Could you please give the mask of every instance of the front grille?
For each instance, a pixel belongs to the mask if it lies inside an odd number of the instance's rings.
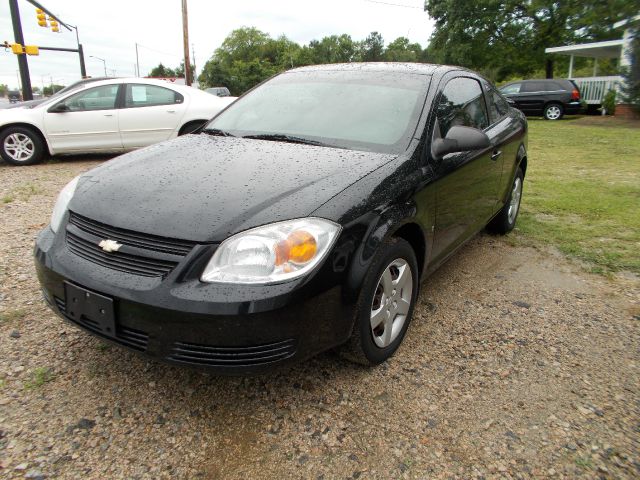
[[[68,231],[67,234],[67,244],[70,250],[77,255],[105,267],[125,272],[143,276],[166,276],[177,264],[177,262],[159,260],[135,255],[131,255],[123,252],[113,252],[107,253],[100,248],[97,243],[86,240]]]
[[[128,245],[149,250],[183,256],[190,252],[196,243],[184,240],[172,239],[154,235],[150,235],[110,226],[87,218],[70,211],[69,223],[76,226],[82,231],[87,232],[103,239],[110,239],[118,241]]]
[[[279,342],[249,347],[218,347],[207,345],[179,342],[175,343],[169,358],[171,360],[189,364],[224,367],[235,367],[258,366],[284,360],[294,355],[296,350],[295,340],[290,339]]]
[[[107,336],[102,333],[98,327],[97,323],[83,316],[80,320],[76,320],[66,315],[66,306],[65,301],[57,297],[53,297],[57,307],[67,320],[85,329],[99,337],[113,341],[138,351],[144,352],[147,348],[148,340],[148,333],[139,330],[122,326],[117,326],[115,337]]]
[[[116,270],[142,276],[153,277],[164,277],[173,270],[181,259],[191,251],[196,243],[183,240],[179,240],[139,233],[106,225],[71,212],[67,229],[67,244],[70,251],[83,258],[99,265]],[[105,239],[114,240],[123,243],[122,249],[114,252],[105,252],[98,244]]]

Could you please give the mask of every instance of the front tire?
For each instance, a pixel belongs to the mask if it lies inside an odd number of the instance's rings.
[[[44,155],[44,144],[40,136],[34,130],[24,127],[9,127],[0,134],[0,155],[4,161],[12,165],[21,166],[28,165],[32,165],[40,162]]]
[[[512,184],[511,191],[506,203],[497,215],[491,221],[487,226],[487,229],[492,232],[503,235],[513,230],[515,226],[520,207],[523,185],[524,174],[519,166]]]
[[[555,103],[551,103],[546,105],[543,112],[543,117],[547,120],[555,121],[556,120],[560,120],[564,114],[564,110],[561,104]]]
[[[403,239],[394,237],[384,242],[375,257],[364,281],[358,301],[355,322],[351,338],[341,351],[342,355],[349,360],[369,367],[382,363],[394,354],[402,342],[411,320],[418,291],[419,278],[416,256],[410,244]]]

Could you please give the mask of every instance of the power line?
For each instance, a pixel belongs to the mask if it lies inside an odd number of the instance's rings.
[[[164,52],[138,43],[138,47],[141,47],[159,54],[166,55],[173,57],[183,59],[182,55],[177,55],[173,53]]]
[[[424,8],[422,7],[415,6],[403,4],[399,4],[393,3],[377,0],[363,0],[366,2],[380,4],[390,6],[400,7],[414,9],[424,10]]]

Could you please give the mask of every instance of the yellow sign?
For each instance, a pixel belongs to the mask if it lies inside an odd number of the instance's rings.
[[[37,46],[30,45],[26,45],[24,49],[24,52],[28,55],[33,55],[35,56],[39,55],[39,47]]]

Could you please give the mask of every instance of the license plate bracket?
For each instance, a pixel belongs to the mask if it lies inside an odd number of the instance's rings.
[[[65,288],[66,314],[69,318],[86,327],[95,330],[104,335],[111,337],[116,337],[116,328],[114,302],[112,298],[94,292],[67,282],[64,283]]]

